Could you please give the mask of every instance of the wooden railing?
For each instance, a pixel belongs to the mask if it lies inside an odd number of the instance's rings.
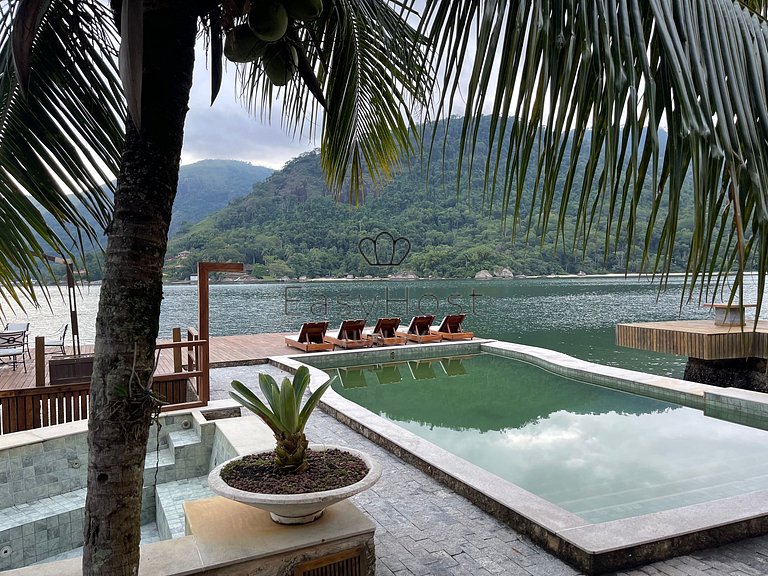
[[[87,419],[90,402],[90,382],[45,385],[44,378],[37,376],[37,387],[9,390],[0,390],[0,434],[26,430],[79,420]],[[207,354],[208,341],[200,339],[197,330],[188,327],[186,340],[182,340],[180,328],[173,331],[173,342],[156,344],[158,357],[166,350],[172,350],[173,360],[170,371],[164,372],[162,367],[169,362],[158,362],[158,369],[153,378],[152,388],[164,404],[163,411],[205,406],[209,399],[209,380]],[[36,370],[46,365],[37,358]]]
[[[199,340],[199,332],[190,326],[187,330],[187,341],[182,340],[180,331],[177,327],[173,331],[173,342],[158,344],[156,348],[159,352],[165,349],[173,349],[173,372],[165,374],[155,374],[153,381],[153,388],[167,404],[163,407],[163,411],[176,410],[204,406],[209,402],[209,368],[207,360],[208,355],[201,352],[208,349],[208,340]]]
[[[31,388],[0,391],[0,433],[4,434],[84,419],[88,418],[90,383],[80,384],[60,385],[42,388]]]

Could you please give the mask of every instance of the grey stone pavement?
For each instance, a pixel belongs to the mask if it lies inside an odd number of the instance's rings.
[[[580,573],[491,516],[431,478],[317,409],[310,419],[306,431],[310,442],[346,445],[368,452],[382,464],[383,476],[373,488],[354,497],[352,501],[372,519],[376,526],[375,541],[378,576],[425,576],[429,575],[470,576],[506,575],[519,576],[549,576],[576,575]],[[749,576],[768,575],[768,535],[667,560],[616,574],[636,576]],[[251,366],[211,370],[211,399],[226,399],[230,381],[237,378],[247,384],[256,384],[256,373],[265,366]]]

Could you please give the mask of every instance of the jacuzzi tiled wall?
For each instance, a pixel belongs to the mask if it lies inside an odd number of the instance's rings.
[[[86,432],[54,439],[0,451],[0,509],[83,488],[86,484],[87,466],[87,443]]]
[[[27,565],[83,545],[83,523],[88,451],[85,422],[75,432],[0,450],[0,571]],[[161,451],[168,448],[169,433],[185,431],[191,437],[195,432],[201,436],[201,443],[188,444],[176,452],[176,463],[166,454],[162,456],[157,475],[157,483],[205,474],[210,461],[215,425],[200,425],[192,414],[161,416],[159,443]],[[145,475],[145,484],[142,501],[142,524],[155,521],[154,458],[150,455]],[[155,452],[158,444],[157,427],[152,425],[148,442],[148,453]]]

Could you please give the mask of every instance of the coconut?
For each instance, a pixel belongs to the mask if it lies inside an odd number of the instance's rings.
[[[286,9],[288,16],[293,19],[306,22],[311,21],[319,17],[323,9],[323,0],[284,0],[284,5]]]
[[[224,54],[227,59],[233,62],[241,63],[254,61],[262,57],[267,44],[255,36],[249,25],[245,24],[241,24],[227,32],[224,47]]]
[[[296,72],[298,65],[298,56],[296,50],[292,45],[286,43],[270,44],[266,50],[262,60],[262,64],[265,72],[270,81],[276,86],[284,86],[292,79]]]
[[[248,16],[248,24],[258,38],[266,42],[275,42],[281,39],[286,33],[289,21],[288,15],[283,4],[276,0],[252,0],[250,12]]]

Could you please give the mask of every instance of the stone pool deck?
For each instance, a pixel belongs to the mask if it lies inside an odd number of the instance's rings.
[[[375,540],[378,576],[424,576],[428,575],[483,576],[494,574],[517,576],[548,576],[575,575],[579,572],[534,544],[526,538],[419,470],[409,465],[327,415],[317,411],[307,425],[307,435],[311,441],[346,445],[369,452],[383,465],[382,479],[371,489],[352,499],[376,524]],[[616,573],[621,575],[642,576],[654,575],[675,576],[749,576],[768,575],[768,535]],[[225,399],[231,380],[253,381],[259,368],[252,366],[212,369],[211,386],[213,399]]]

